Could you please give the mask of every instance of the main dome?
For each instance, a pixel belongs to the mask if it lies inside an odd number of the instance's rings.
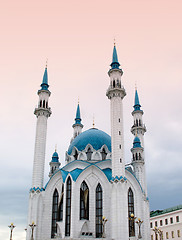
[[[111,137],[106,133],[102,131],[95,128],[91,128],[91,129],[85,131],[80,134],[73,140],[68,149],[68,153],[69,155],[71,154],[74,147],[75,147],[80,151],[84,150],[85,148],[88,144],[92,145],[92,147],[96,150],[97,150],[101,149],[103,145],[106,145],[109,151],[111,152]]]

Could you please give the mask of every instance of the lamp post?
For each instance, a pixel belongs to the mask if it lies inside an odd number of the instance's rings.
[[[34,240],[33,236],[34,230],[34,229],[36,226],[34,222],[31,223],[33,224],[29,224],[30,227],[32,231],[31,234],[31,240]]]
[[[10,240],[12,240],[12,236],[13,230],[16,226],[15,227],[13,223],[12,223],[8,226],[10,229]]]
[[[138,218],[138,220],[136,222],[139,228],[138,240],[139,239],[143,238],[142,237],[141,232],[141,226],[143,222],[143,220],[142,222],[140,218]]]
[[[160,229],[158,229],[158,231],[160,239],[161,240],[163,239],[163,231]]]
[[[103,215],[102,219],[102,223],[103,229],[102,234],[102,238],[103,238],[107,237],[105,235],[105,225],[108,220],[109,219],[106,219]]]
[[[155,233],[155,240],[158,240],[158,230],[156,226],[155,226],[153,230]]]
[[[136,218],[133,213],[131,213],[129,219],[130,220],[132,224],[131,225],[131,236],[135,236],[135,232],[134,227],[135,220]]]

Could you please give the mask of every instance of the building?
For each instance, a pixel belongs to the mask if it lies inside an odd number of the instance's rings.
[[[162,210],[151,211],[153,212],[150,213],[150,220],[151,236],[151,240],[155,240],[156,238],[155,232],[152,230],[156,228],[161,230],[163,235],[163,240],[168,239],[181,240],[182,238],[182,205],[180,205],[178,206]],[[158,235],[158,239],[160,239],[159,237]]]
[[[135,93],[134,109],[132,113],[133,119],[133,126],[130,128],[134,138],[133,145],[131,149],[132,159],[130,165],[125,165],[124,148],[123,123],[123,100],[126,94],[122,81],[123,72],[118,61],[116,46],[114,45],[111,67],[108,73],[109,77],[109,85],[106,94],[110,102],[111,137],[100,129],[92,128],[82,132],[83,126],[81,118],[79,103],[77,108],[75,121],[73,125],[73,134],[70,144],[66,153],[66,165],[60,168],[59,155],[55,150],[50,163],[49,181],[44,185],[44,170],[46,141],[47,121],[51,114],[51,110],[49,106],[49,98],[51,94],[49,90],[47,67],[46,67],[41,88],[38,92],[39,99],[37,107],[34,112],[37,118],[32,184],[29,195],[29,205],[28,224],[35,223],[34,234],[34,240],[49,240],[53,238],[62,239],[100,239],[104,237],[108,240],[116,240],[137,239],[139,232],[139,228],[135,222],[135,216],[139,218],[143,221],[141,228],[142,239],[147,240],[150,238],[149,213],[149,204],[147,193],[145,170],[144,141],[144,136],[146,129],[142,119],[143,113],[140,105],[137,89]],[[29,240],[32,233],[30,227],[27,232],[27,240]]]

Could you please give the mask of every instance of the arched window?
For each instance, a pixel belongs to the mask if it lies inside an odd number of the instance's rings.
[[[78,158],[78,153],[76,149],[75,152],[74,157],[76,161]]]
[[[129,226],[129,237],[135,236],[135,223],[134,219],[131,218],[131,214],[134,214],[134,199],[133,190],[132,192],[131,188],[129,188],[128,193],[128,210]]]
[[[65,236],[70,236],[70,232],[71,216],[71,179],[72,178],[68,177],[66,185],[66,212],[65,227]]]
[[[139,155],[139,160],[143,159],[142,158],[140,152]]]
[[[115,89],[115,80],[113,80],[113,86]]]
[[[87,156],[87,160],[91,160],[92,153],[91,148],[88,148],[87,153],[86,151]]]
[[[138,154],[136,152],[136,160],[138,160]]]
[[[103,208],[102,204],[103,206],[102,198],[103,200],[102,193],[102,188],[100,184],[100,182],[97,186],[96,191],[96,238],[98,238],[102,237],[102,230],[103,232],[102,225],[103,209]]]
[[[141,126],[141,120],[139,118],[139,126]]]
[[[107,155],[105,148],[103,148],[101,153],[102,157],[102,160],[105,160]]]
[[[48,108],[48,102],[46,102],[46,108]]]
[[[136,126],[138,126],[138,119],[136,119]]]
[[[43,100],[43,108],[45,108],[45,100]]]
[[[63,204],[64,190],[64,184],[62,184],[62,191],[61,195],[60,200],[58,211],[58,221],[62,221],[63,219]]]
[[[56,224],[58,217],[58,203],[59,195],[57,190],[56,188],[53,195],[52,210],[52,227],[51,234],[51,238],[54,238],[56,233],[57,233],[57,224]]]
[[[80,221],[81,219],[85,219],[89,220],[89,189],[85,181],[83,181],[80,188]]]
[[[42,107],[42,99],[40,102],[40,107]]]

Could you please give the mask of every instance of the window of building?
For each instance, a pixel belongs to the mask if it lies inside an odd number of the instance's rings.
[[[173,218],[171,216],[170,221],[171,225],[173,222]]]
[[[166,234],[166,239],[169,239],[169,235],[167,231]]]
[[[160,226],[164,225],[163,224],[163,221],[161,219],[160,221]]]
[[[121,132],[119,130],[119,135],[121,135]]]
[[[129,188],[128,193],[128,210],[129,226],[129,237],[135,236],[135,223],[133,219],[131,218],[131,214],[134,214],[134,197],[133,192],[131,188]]]
[[[153,228],[153,224],[154,223],[150,222],[150,228]]]
[[[168,219],[165,219],[165,225],[168,225]]]
[[[72,178],[68,177],[66,185],[66,212],[65,227],[65,236],[70,236],[70,232],[71,216],[71,179]]]
[[[155,221],[155,227],[157,227],[157,221]]]
[[[102,160],[105,160],[107,155],[105,148],[103,148],[101,153],[102,157]]]
[[[118,121],[120,122],[120,117]]]
[[[57,232],[57,224],[56,224],[58,217],[58,203],[59,195],[57,190],[56,188],[53,195],[52,208],[52,225],[51,234],[51,238],[54,238]]]
[[[80,220],[83,219],[87,219],[88,221],[89,217],[89,189],[85,181],[83,181],[80,188]]]
[[[180,231],[181,230],[177,230],[177,236],[180,237],[181,236]]]
[[[179,216],[176,216],[176,222],[179,222]]]
[[[87,156],[87,160],[91,160],[92,153],[91,148],[88,148],[87,153],[86,151]]]
[[[102,188],[100,184],[100,182],[97,186],[96,191],[96,238],[101,238],[102,236],[102,226],[103,228],[102,223],[103,211],[103,207],[102,204],[103,206],[102,198],[103,200],[102,193]]]
[[[172,238],[174,238],[174,231],[172,231],[171,234]]]
[[[120,150],[121,149],[121,145],[119,145]]]

